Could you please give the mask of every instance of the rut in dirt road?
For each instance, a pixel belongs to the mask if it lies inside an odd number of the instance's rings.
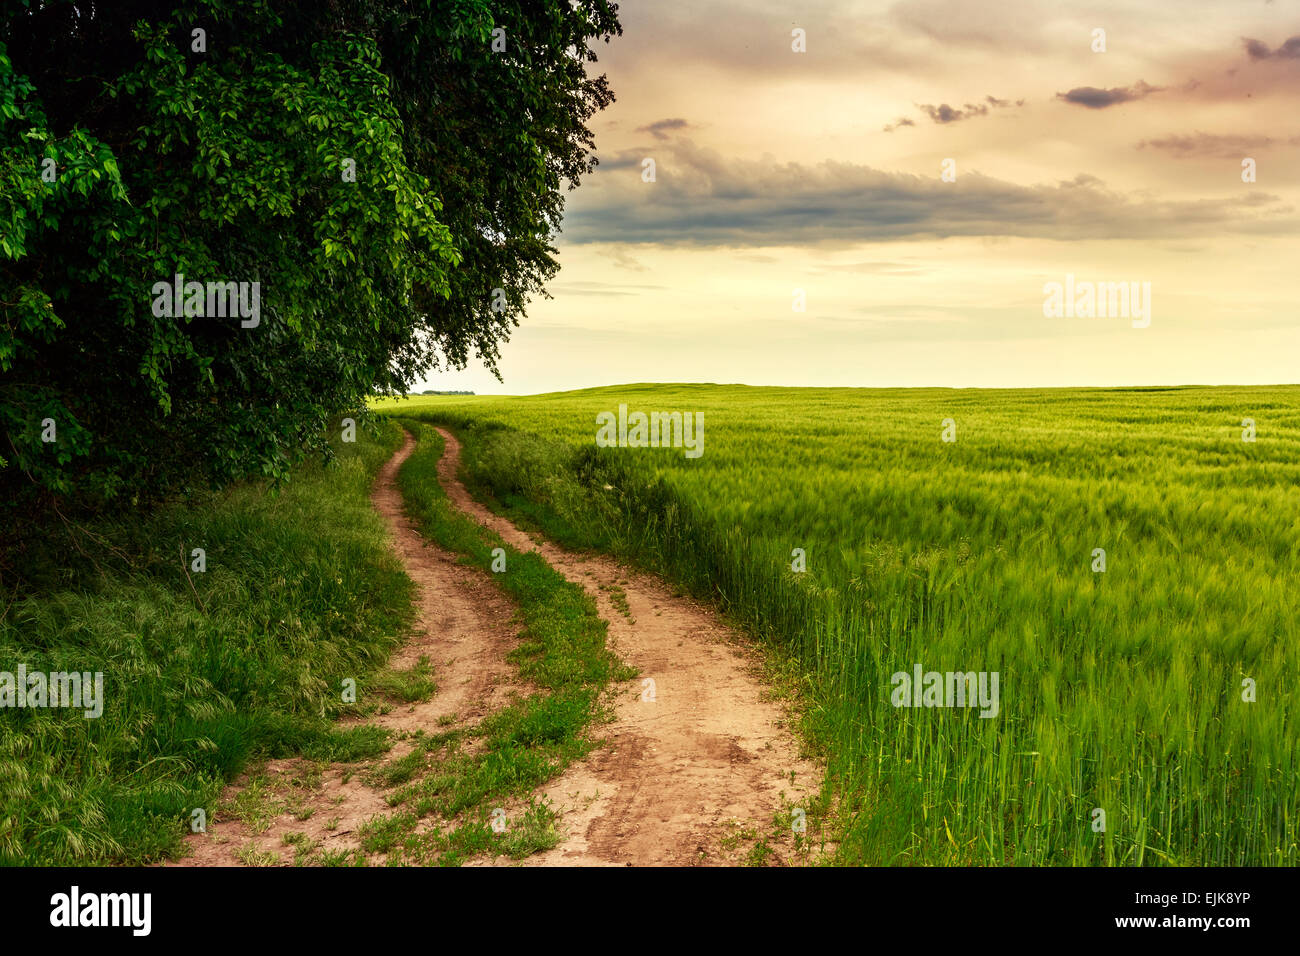
[[[415,449],[416,441],[408,432],[402,448],[383,466],[372,489],[372,503],[389,527],[393,548],[415,585],[417,617],[412,638],[396,649],[388,665],[403,671],[425,656],[431,661],[439,691],[428,701],[397,707],[361,720],[401,734],[421,730],[431,734],[450,726],[466,727],[508,703],[510,691],[522,691],[506,655],[518,644],[512,604],[483,572],[459,563],[456,556],[424,540],[407,514],[396,481],[397,471]],[[293,862],[298,847],[311,846],[318,853],[359,850],[358,827],[370,818],[391,813],[382,791],[366,783],[358,765],[334,764],[322,767],[305,760],[274,760],[263,771],[266,805],[280,811],[256,829],[235,819],[209,823],[208,832],[186,835],[190,855],[172,865],[220,866]],[[412,748],[406,740],[398,739],[384,760],[400,758]],[[247,779],[226,789],[227,802],[246,788]]]
[[[607,557],[575,554],[526,534],[473,499],[459,480],[460,446],[454,435],[439,427],[446,446],[438,467],[440,480],[452,503],[521,551],[537,550],[558,571],[587,590],[608,622],[610,649],[640,672],[636,681],[615,687],[614,722],[594,730],[608,742],[540,790],[561,814],[562,841],[556,848],[527,858],[524,865],[598,865],[711,864],[740,862],[751,848],[744,840],[770,836],[777,859],[790,860],[794,843],[792,833],[773,834],[776,814],[807,806],[820,787],[821,768],[801,756],[783,707],[771,699],[752,648],[707,607],[673,593],[657,578],[629,570]],[[617,586],[626,594],[627,616],[612,603],[610,589]]]

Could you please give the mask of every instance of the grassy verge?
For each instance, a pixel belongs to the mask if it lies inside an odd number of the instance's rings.
[[[330,719],[345,709],[339,687],[349,677],[364,689],[417,692],[381,669],[411,618],[411,584],[387,545],[383,524],[368,502],[373,477],[402,440],[400,429],[386,422],[375,437],[359,432],[356,443],[338,444],[336,466],[306,465],[280,490],[252,484],[166,508],[143,521],[103,522],[81,531],[78,548],[50,548],[26,573],[29,590],[0,596],[0,671],[103,673],[102,716],[88,720],[79,709],[0,708],[0,863],[33,865],[142,864],[175,855],[195,807],[211,811],[223,786],[253,758],[300,755],[323,760],[360,760],[387,751],[386,734],[375,727],[337,728]]]
[[[432,428],[411,422],[419,444],[397,476],[407,509],[427,537],[462,556],[465,562],[490,572],[503,553],[506,570],[493,574],[494,581],[515,602],[522,631],[520,643],[509,657],[533,692],[520,696],[476,725],[435,734],[417,734],[411,752],[374,769],[372,782],[392,789],[386,799],[395,812],[367,821],[361,833],[365,853],[385,853],[390,865],[435,863],[452,866],[480,852],[503,853],[517,859],[557,843],[553,810],[532,798],[533,791],[592,748],[591,727],[605,716],[600,694],[610,681],[634,677],[605,647],[606,625],[583,589],[569,582],[535,553],[522,553],[451,507],[437,479],[437,466],[444,442]]]

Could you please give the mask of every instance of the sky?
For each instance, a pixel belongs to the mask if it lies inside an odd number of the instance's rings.
[[[1095,3],[984,0],[632,1],[619,4],[624,35],[596,48],[618,100],[591,122],[600,166],[568,197],[562,232],[554,239],[561,269],[502,350],[499,382],[475,360],[465,371],[436,374],[413,387],[515,395],[637,382],[707,382],[761,385],[1015,387],[1151,384],[1267,384],[1300,382],[1300,0],[1171,0]],[[1096,283],[1137,283],[1130,314],[1087,314],[1086,304],[1049,315],[1050,282],[1077,295]]]

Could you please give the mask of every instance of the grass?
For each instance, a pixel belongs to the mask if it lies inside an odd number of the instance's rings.
[[[1300,735],[1295,724],[1300,555],[1300,388],[993,390],[864,390],[635,385],[522,398],[434,397],[381,406],[382,410],[458,427],[472,489],[489,503],[568,546],[605,549],[666,575],[684,589],[711,600],[794,663],[804,705],[803,734],[828,760],[827,792],[841,863],[959,865],[1296,865],[1300,810]],[[596,416],[624,404],[641,411],[703,412],[707,425],[703,457],[687,460],[680,449],[595,448]],[[919,664],[926,670],[999,673],[1001,710],[990,720],[964,709],[894,707],[892,677]],[[945,418],[956,422],[956,442],[940,441]],[[1257,441],[1243,441],[1244,418],[1257,422]],[[805,551],[807,571],[796,571],[795,548]],[[1095,809],[1105,810],[1105,830],[1093,829]],[[1105,571],[1096,571],[1096,548],[1106,551]]]
[[[0,670],[103,672],[105,702],[102,716],[92,720],[67,709],[6,709],[0,713],[0,863],[54,865],[143,864],[176,855],[194,808],[207,808],[209,817],[223,786],[255,758],[302,755],[322,760],[360,760],[387,751],[387,734],[376,727],[338,728],[330,719],[347,709],[339,690],[344,679],[357,680],[359,702],[369,693],[407,695],[428,690],[427,673],[405,680],[376,674],[411,620],[411,584],[387,545],[384,526],[368,501],[376,470],[400,444],[401,430],[387,423],[375,436],[359,432],[355,443],[337,445],[338,464],[304,466],[280,490],[249,484],[219,495],[199,495],[142,519],[99,523],[83,530],[83,556],[56,539],[25,571],[28,589],[0,593]],[[206,551],[206,571],[192,571],[180,556],[200,547]]]
[[[375,697],[408,704],[428,700],[436,694],[437,686],[433,676],[433,669],[428,657],[422,655],[412,667],[406,670],[396,670],[388,666],[374,674],[368,684],[371,700]]]

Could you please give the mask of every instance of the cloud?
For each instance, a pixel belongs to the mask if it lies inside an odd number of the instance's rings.
[[[615,245],[608,248],[607,256],[612,262],[615,267],[636,272],[645,272],[649,270],[620,246]]]
[[[648,132],[657,139],[663,140],[668,138],[669,133],[685,129],[690,126],[687,121],[681,118],[666,118],[637,128],[636,132]]]
[[[698,0],[694,3],[624,3],[618,9],[625,37],[607,47],[599,45],[600,57],[612,76],[633,74],[660,87],[665,74],[698,75],[701,69],[764,81],[793,77],[807,79],[811,69],[822,79],[853,78],[911,68],[929,60],[932,52],[915,44],[900,43],[899,29],[882,17],[867,17],[842,0],[814,0],[801,8],[796,22],[785,0]],[[791,50],[791,29],[797,26],[807,31],[807,53],[797,54]]]
[[[977,116],[987,115],[991,108],[1008,108],[1012,106],[1012,101],[997,98],[986,94],[985,103],[979,104],[966,103],[960,110],[945,103],[939,105],[927,104],[915,104],[917,108],[926,113],[934,123],[944,125]],[[888,132],[901,125],[915,125],[914,123],[901,119],[886,127],[883,131]],[[1014,106],[1021,106],[1026,102],[1022,99],[1015,102]]]
[[[1275,59],[1300,59],[1300,34],[1289,38],[1275,50],[1271,50],[1266,43],[1257,39],[1243,37],[1242,41],[1248,55],[1252,60]]]
[[[776,247],[803,244],[849,245],[877,241],[960,237],[1033,237],[1067,241],[1093,239],[1189,238],[1226,233],[1281,234],[1300,228],[1294,209],[1270,194],[1246,189],[1226,198],[1168,201],[1116,193],[1087,173],[1056,184],[1025,185],[998,180],[975,172],[963,172],[955,183],[942,183],[937,166],[929,177],[828,160],[814,165],[731,159],[682,138],[666,144],[658,164],[658,182],[647,184],[629,170],[611,173],[605,163],[576,196],[564,220],[562,240],[574,243],[622,242],[674,246]]]
[[[894,123],[886,125],[883,129],[884,132],[891,132],[895,129],[904,126],[916,126],[915,122],[909,118],[905,117],[899,117]]]
[[[989,111],[988,106],[982,105],[966,104],[962,110],[955,109],[945,103],[938,106],[927,104],[917,104],[918,108],[926,112],[935,124],[945,124],[954,122],[977,115],[986,115]]]
[[[1151,148],[1167,152],[1178,158],[1187,158],[1203,156],[1228,159],[1237,159],[1248,155],[1252,152],[1278,145],[1300,145],[1300,135],[1286,140],[1277,140],[1272,137],[1263,135],[1239,135],[1209,134],[1198,131],[1188,135],[1172,134],[1166,137],[1143,140],[1136,145],[1138,149]]]
[[[1139,100],[1157,92],[1161,92],[1164,88],[1152,86],[1140,80],[1135,86],[1104,89],[1092,87],[1077,87],[1065,93],[1057,93],[1057,97],[1066,101],[1094,109],[1099,109],[1125,102]]]
[[[1038,52],[1050,48],[1050,25],[1062,14],[1050,0],[1020,0],[1015,4],[988,4],[972,3],[967,0],[897,0],[888,11],[887,20],[904,35],[924,36],[941,49],[968,48],[994,51],[1000,54],[1009,49]]]

